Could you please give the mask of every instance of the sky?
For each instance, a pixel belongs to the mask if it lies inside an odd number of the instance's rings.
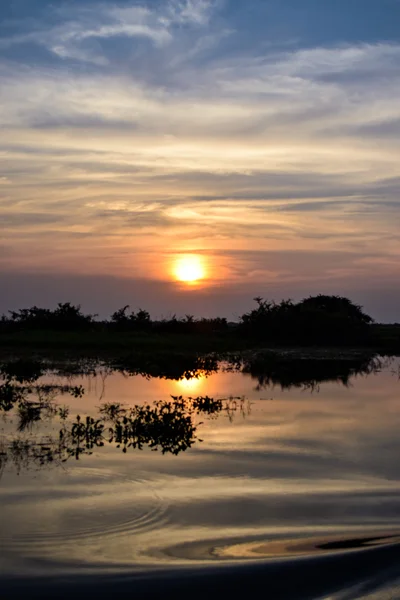
[[[360,304],[379,321],[400,321],[400,0],[126,0],[117,2],[92,0],[0,0],[0,311],[36,305],[51,307],[62,301],[80,302],[85,310],[105,316],[125,304],[148,309],[154,317],[188,313],[200,316],[224,315],[233,320],[253,306],[253,297],[300,299],[314,293],[344,294]],[[176,263],[188,254],[202,263],[204,278],[195,284],[176,280]]]

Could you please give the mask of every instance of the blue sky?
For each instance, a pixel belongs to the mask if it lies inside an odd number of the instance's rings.
[[[80,301],[84,286],[86,307],[104,313],[128,302],[148,306],[155,315],[171,311],[237,314],[249,307],[253,295],[298,297],[318,292],[347,294],[364,304],[378,319],[400,319],[399,261],[400,57],[400,2],[396,0],[247,0],[180,0],[129,2],[3,0],[0,7],[0,207],[3,231],[0,241],[0,280],[7,290],[1,301],[0,311],[29,303],[50,304],[58,300]],[[181,287],[171,277],[174,261],[183,254],[201,256],[208,277],[197,290]],[[29,280],[30,296],[23,290]]]

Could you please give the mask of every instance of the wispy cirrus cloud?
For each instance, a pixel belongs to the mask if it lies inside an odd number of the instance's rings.
[[[162,20],[169,24],[193,24],[206,25],[209,21],[212,12],[216,6],[216,0],[175,0],[167,3],[166,10],[167,17],[162,17]]]
[[[162,47],[173,41],[175,26],[203,26],[207,24],[215,4],[210,0],[171,0],[163,4],[163,8],[154,9],[138,5],[121,5],[103,2],[92,6],[83,4],[78,7],[65,4],[58,8],[50,7],[53,18],[46,26],[46,22],[38,21],[33,30],[31,21],[28,22],[29,28],[24,32],[3,37],[0,41],[0,49],[28,43],[34,43],[42,46],[62,59],[72,59],[96,64],[100,66],[109,64],[106,51],[101,46],[101,40],[124,38],[145,38],[158,47]]]

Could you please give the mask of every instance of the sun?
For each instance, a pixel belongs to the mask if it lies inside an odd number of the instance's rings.
[[[177,280],[182,282],[191,283],[195,283],[205,278],[205,269],[203,261],[201,257],[196,255],[185,255],[178,258],[174,266],[174,273]]]

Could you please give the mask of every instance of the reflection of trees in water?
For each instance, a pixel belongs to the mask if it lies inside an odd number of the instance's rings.
[[[195,423],[195,415],[214,415],[225,413],[231,421],[234,414],[239,411],[244,415],[250,410],[243,398],[215,399],[207,397],[190,398],[174,397],[169,401],[158,401],[146,406],[137,405],[126,408],[118,404],[105,404],[99,410],[99,418],[77,416],[74,422],[64,422],[60,428],[58,436],[19,438],[3,441],[0,447],[0,468],[11,462],[18,471],[23,469],[48,466],[53,464],[60,465],[72,457],[78,460],[83,455],[92,454],[94,450],[109,444],[121,449],[125,454],[130,449],[142,450],[145,446],[154,451],[160,450],[163,454],[170,453],[176,455],[188,449],[197,441],[202,441],[197,436],[197,427],[203,423]],[[61,410],[54,406],[53,415],[62,418]]]
[[[208,376],[218,371],[220,358],[215,354],[211,355],[203,355],[187,353],[172,352],[160,354],[136,354],[126,357],[104,359],[80,358],[76,360],[50,360],[42,361],[22,359],[0,363],[0,375],[4,380],[28,384],[36,381],[45,374],[52,373],[57,376],[68,378],[80,376],[86,376],[92,379],[100,375],[104,377],[116,372],[129,376],[139,375],[148,378],[159,378],[171,380],[190,379],[202,376]]]
[[[23,470],[35,468],[41,468],[62,463],[63,452],[57,439],[50,437],[44,437],[39,439],[36,437],[26,439],[20,438],[6,439],[0,440],[0,475],[6,466],[11,464],[19,474]]]
[[[208,376],[219,371],[219,358],[215,355],[200,356],[196,355],[171,353],[152,358],[147,355],[140,356],[137,355],[130,359],[125,358],[112,361],[108,363],[110,367],[117,371],[130,376],[140,375],[147,378],[159,378],[172,380],[189,379],[197,378],[201,376]]]
[[[52,465],[61,465],[71,458],[79,459],[83,455],[92,454],[94,450],[111,444],[126,453],[131,449],[141,450],[146,447],[154,451],[160,450],[163,454],[170,453],[176,455],[186,450],[199,440],[197,430],[201,422],[197,422],[196,417],[200,415],[215,417],[224,413],[231,421],[234,414],[240,412],[245,415],[245,400],[238,398],[216,399],[205,396],[190,398],[175,396],[168,401],[158,401],[144,406],[138,405],[126,407],[120,404],[107,403],[99,408],[97,416],[76,417],[75,421],[68,421],[68,407],[59,407],[54,400],[61,393],[69,393],[76,397],[82,396],[84,391],[81,386],[47,386],[31,384],[27,386],[12,381],[11,376],[0,388],[6,400],[1,406],[4,412],[12,412],[19,417],[18,432],[32,431],[34,425],[45,419],[57,419],[60,426],[58,435],[46,436],[32,435],[28,438],[16,437],[3,441],[0,447],[0,470],[10,463],[19,473],[22,469],[33,468],[40,468]]]
[[[5,362],[0,365],[0,376],[7,382],[13,381],[20,384],[24,383],[26,384],[36,382],[45,372],[45,367],[42,361],[23,359],[21,358],[17,360]]]
[[[0,414],[17,417],[17,435],[3,440],[0,445],[0,472],[8,463],[18,471],[28,468],[40,468],[51,465],[61,465],[72,458],[77,459],[107,445],[112,445],[125,452],[146,448],[163,453],[179,454],[201,441],[198,437],[199,417],[217,418],[224,414],[232,422],[234,415],[240,414],[244,417],[250,412],[250,404],[243,398],[216,399],[206,396],[191,398],[175,396],[168,401],[159,401],[145,405],[124,406],[114,403],[103,404],[96,416],[77,416],[74,422],[70,420],[68,406],[59,406],[56,401],[61,395],[84,396],[83,386],[72,385],[74,376],[87,375],[89,385],[100,373],[102,384],[101,399],[103,395],[106,378],[110,373],[121,372],[127,376],[140,374],[149,377],[153,376],[175,379],[208,375],[218,370],[218,357],[184,357],[176,362],[176,357],[151,361],[146,358],[103,362],[85,360],[59,364],[22,360],[0,364]],[[257,381],[257,389],[278,385],[285,389],[293,387],[306,387],[314,389],[322,382],[337,381],[347,386],[356,374],[366,375],[379,371],[384,364],[381,358],[367,356],[355,356],[348,358],[325,358],[318,360],[306,357],[301,358],[270,352],[260,352],[249,357],[230,357],[230,368],[249,375]],[[39,378],[48,373],[70,379],[71,385],[45,385],[38,382]],[[36,432],[35,426],[43,421],[56,422],[58,429],[54,435],[43,436]]]
[[[75,361],[48,362],[21,360],[0,364],[0,374],[7,383],[32,384],[42,375],[51,373],[55,376],[66,378],[72,382],[73,378],[79,376],[86,376],[88,389],[100,379],[101,384],[100,397],[103,397],[108,376],[118,372],[128,377],[140,375],[148,379],[155,378],[171,380],[191,380],[202,377],[207,377],[219,371],[220,360],[224,359],[232,370],[248,375],[258,381],[259,388],[278,385],[285,389],[292,387],[306,387],[315,388],[319,383],[335,381],[349,386],[351,378],[358,374],[367,375],[382,369],[382,359],[374,355],[362,353],[332,356],[320,352],[318,358],[289,352],[259,351],[256,352],[224,356],[216,354],[203,356],[177,353],[157,355],[151,357],[147,354],[139,354],[129,357],[100,360],[83,358]],[[12,402],[11,394],[13,390],[4,388],[0,393],[0,403]]]
[[[84,390],[82,386],[59,385],[18,385],[12,382],[8,381],[0,386],[0,412],[5,414],[15,409],[15,412],[19,418],[18,431],[22,432],[30,428],[35,422],[54,417],[59,411],[60,415],[64,409],[61,407],[56,407],[54,403],[57,397],[68,394],[76,398],[83,396]]]
[[[334,358],[326,357],[316,360],[312,358],[295,358],[288,356],[261,352],[249,358],[243,359],[236,363],[236,367],[241,369],[242,373],[257,381],[256,389],[260,390],[270,387],[278,386],[282,389],[303,388],[314,390],[322,383],[331,382],[336,382],[348,387],[352,379],[357,375],[368,375],[381,371],[386,361],[382,358],[367,356],[359,356],[343,358]]]

